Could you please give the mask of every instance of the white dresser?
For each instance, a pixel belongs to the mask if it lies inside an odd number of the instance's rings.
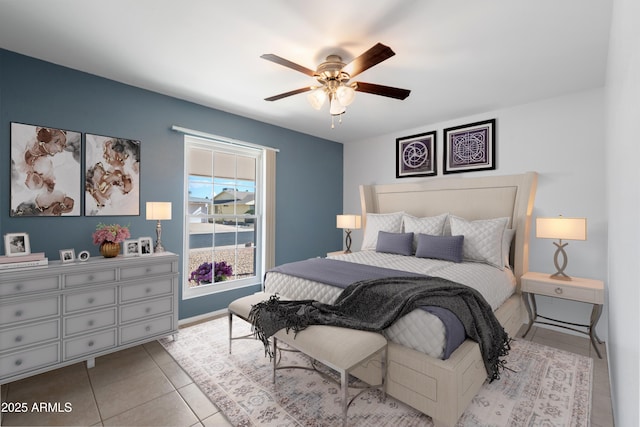
[[[137,257],[92,258],[85,262],[63,263],[56,261],[44,267],[0,271],[0,385],[84,360],[90,368],[95,362],[95,357],[177,333],[178,327],[178,256],[170,252]]]

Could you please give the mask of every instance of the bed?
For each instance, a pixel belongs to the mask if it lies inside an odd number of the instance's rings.
[[[333,259],[443,277],[480,289],[506,331],[513,337],[523,323],[520,278],[528,269],[528,252],[531,216],[538,176],[534,171],[523,174],[474,178],[444,178],[415,183],[360,186],[360,191],[364,230],[363,248],[352,254],[338,255]],[[414,310],[383,332],[388,340],[387,394],[433,417],[435,425],[453,426],[488,377],[478,344],[466,339],[450,353],[445,355],[447,329],[439,317],[422,310]],[[266,274],[264,290],[270,293],[277,293],[288,299],[314,299],[328,303],[332,303],[342,290],[330,285],[277,272]],[[444,240],[449,244],[454,235],[465,234],[464,262],[453,262],[444,255],[445,260],[415,256],[417,251],[424,255],[424,241],[417,242],[418,235],[440,233],[447,236]],[[383,247],[409,229],[414,232],[411,255],[390,253]],[[497,229],[501,234],[500,248],[472,247],[478,233],[495,235]],[[379,367],[369,365],[356,369],[353,374],[372,385],[379,381]],[[401,229],[397,230],[397,219],[401,216]],[[432,227],[442,227],[441,231],[431,232]],[[501,283],[494,292],[494,283]]]

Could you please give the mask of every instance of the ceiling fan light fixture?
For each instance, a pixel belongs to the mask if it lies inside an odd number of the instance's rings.
[[[344,114],[346,110],[345,106],[340,103],[338,99],[335,96],[331,98],[330,107],[330,113],[332,116]]]
[[[320,110],[326,101],[327,95],[323,87],[319,87],[321,88],[316,88],[310,92],[307,96],[308,101],[312,107],[316,110]]]
[[[342,84],[336,89],[336,96],[339,103],[345,107],[349,105],[354,101],[355,95],[355,89],[349,86]]]

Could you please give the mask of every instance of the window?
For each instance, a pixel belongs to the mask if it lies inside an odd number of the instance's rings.
[[[264,266],[265,234],[264,195],[265,150],[218,141],[185,136],[185,237],[183,298],[189,298],[260,283]]]

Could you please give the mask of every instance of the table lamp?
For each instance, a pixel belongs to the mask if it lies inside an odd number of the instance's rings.
[[[361,229],[361,215],[337,215],[336,220],[336,224],[337,228],[344,229],[346,233],[346,240],[345,238],[346,249],[344,253],[351,253],[350,247],[352,242],[351,235],[351,231],[354,229]]]
[[[156,231],[157,235],[157,239],[156,243],[154,247],[154,252],[164,252],[165,250],[162,245],[161,238],[162,229],[161,231],[161,220],[170,220],[172,217],[171,212],[172,206],[171,202],[146,202],[146,220],[157,220]]]
[[[560,216],[551,218],[536,218],[536,237],[541,238],[558,239],[558,242],[553,242],[557,249],[554,256],[554,263],[557,271],[549,277],[562,280],[570,280],[572,278],[563,272],[566,267],[568,262],[568,258],[564,248],[569,244],[561,242],[564,240],[580,240],[585,241],[587,238],[587,222],[586,218],[568,218]],[[562,265],[559,264],[559,259],[562,254]]]

